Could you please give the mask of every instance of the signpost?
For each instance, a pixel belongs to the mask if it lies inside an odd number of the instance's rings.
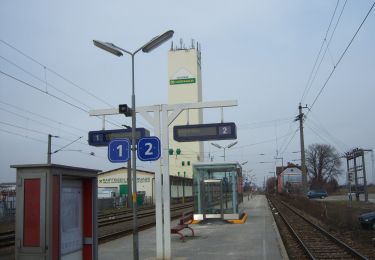
[[[159,159],[161,155],[161,147],[159,138],[155,137],[146,137],[139,139],[137,147],[137,154],[138,158],[142,161],[154,161]]]
[[[112,163],[127,162],[130,158],[130,141],[127,139],[113,139],[108,145],[108,157],[109,161],[114,162]]]

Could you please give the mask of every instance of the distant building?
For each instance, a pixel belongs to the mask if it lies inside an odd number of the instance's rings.
[[[115,196],[126,197],[128,192],[128,185],[127,178],[128,168],[124,167],[119,168],[104,172],[98,174],[98,198],[114,197]],[[154,197],[154,183],[155,179],[154,176],[154,172],[139,170],[137,170],[137,192],[141,192],[145,194],[146,197]]]
[[[287,166],[277,166],[276,169],[277,179],[278,185],[277,190],[279,193],[284,192],[291,192],[297,189],[299,189],[302,183],[302,175],[301,166],[292,163],[288,163]]]
[[[123,197],[127,197],[128,191],[128,187],[127,176],[128,170],[125,166],[108,171],[104,172],[100,172],[98,175],[98,198]],[[155,173],[151,171],[141,170],[137,170],[137,192],[143,194],[144,198],[148,201],[155,201]],[[192,180],[187,180],[182,177],[175,176],[171,175],[170,178],[170,191],[171,199],[186,197],[192,197]]]
[[[201,54],[199,44],[192,41],[190,47],[185,47],[181,40],[180,46],[173,46],[168,54],[168,73],[169,77],[168,96],[168,104],[194,103],[198,102],[202,102],[202,89],[201,66]],[[169,147],[171,152],[169,164],[169,174],[171,175],[192,178],[192,164],[204,160],[204,150],[203,142],[176,142],[173,138],[173,125],[199,124],[203,123],[203,113],[201,109],[196,109],[182,112],[169,127]]]

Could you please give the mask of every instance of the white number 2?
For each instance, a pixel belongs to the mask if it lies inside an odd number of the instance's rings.
[[[119,153],[119,157],[122,157],[123,152],[123,148],[122,144],[119,145],[115,148],[117,149]]]
[[[145,146],[147,146],[147,151],[146,149],[145,155],[153,155],[152,148],[152,143],[145,143]]]

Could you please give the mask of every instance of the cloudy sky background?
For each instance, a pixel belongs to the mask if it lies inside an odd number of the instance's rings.
[[[375,15],[372,11],[325,86],[329,75],[373,4],[372,1],[337,0],[301,1],[152,1],[58,1],[0,1],[0,182],[15,181],[15,170],[8,165],[31,163],[45,163],[47,158],[47,133],[60,136],[53,139],[53,152],[81,136],[80,140],[51,156],[54,163],[107,170],[121,166],[108,161],[105,148],[95,148],[87,145],[87,131],[101,129],[101,120],[89,116],[87,110],[114,107],[121,103],[131,103],[131,61],[129,56],[118,58],[95,47],[92,43],[93,39],[112,42],[130,51],[138,48],[155,36],[171,29],[175,31],[173,42],[178,45],[181,38],[188,47],[192,39],[200,43],[202,55],[203,101],[238,100],[239,107],[224,109],[225,121],[235,121],[238,127],[238,144],[227,151],[227,160],[249,161],[243,168],[256,175],[257,183],[261,184],[282,161],[273,159],[276,155],[286,162],[299,163],[299,141],[298,122],[292,122],[298,111],[298,103],[312,107],[307,116],[305,131],[305,144],[326,143],[333,145],[341,154],[355,147],[370,149],[375,147],[374,99],[375,43]],[[135,78],[137,106],[167,103],[167,56],[170,46],[169,42],[148,54],[140,53],[136,56]],[[311,72],[336,7],[336,12],[326,39],[327,44],[335,27],[334,34],[318,71]],[[205,123],[220,122],[220,109],[204,111]],[[222,151],[205,142],[205,155],[211,154],[218,161],[222,161]],[[118,128],[116,125],[130,124],[130,118],[117,116],[109,118],[115,125],[107,125],[108,128]],[[374,181],[370,152],[366,157],[370,181]],[[151,170],[154,164],[139,162],[139,168]],[[148,127],[147,123],[139,117],[138,126]],[[224,146],[232,141],[216,142]],[[308,81],[312,73],[314,81]]]

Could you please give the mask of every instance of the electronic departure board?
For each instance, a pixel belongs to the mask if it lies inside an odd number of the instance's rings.
[[[88,135],[88,141],[89,145],[94,146],[107,146],[110,141],[114,139],[125,138],[129,139],[131,143],[132,136],[131,129],[117,129],[115,130],[106,130],[94,131],[90,131]],[[150,136],[150,132],[147,129],[143,128],[136,128],[136,140],[137,140],[143,137],[147,137]]]
[[[236,127],[235,123],[231,122],[226,123],[201,124],[191,125],[184,125],[174,126],[173,132],[174,136],[174,140],[180,142],[202,141],[215,140],[228,140],[237,138]]]

